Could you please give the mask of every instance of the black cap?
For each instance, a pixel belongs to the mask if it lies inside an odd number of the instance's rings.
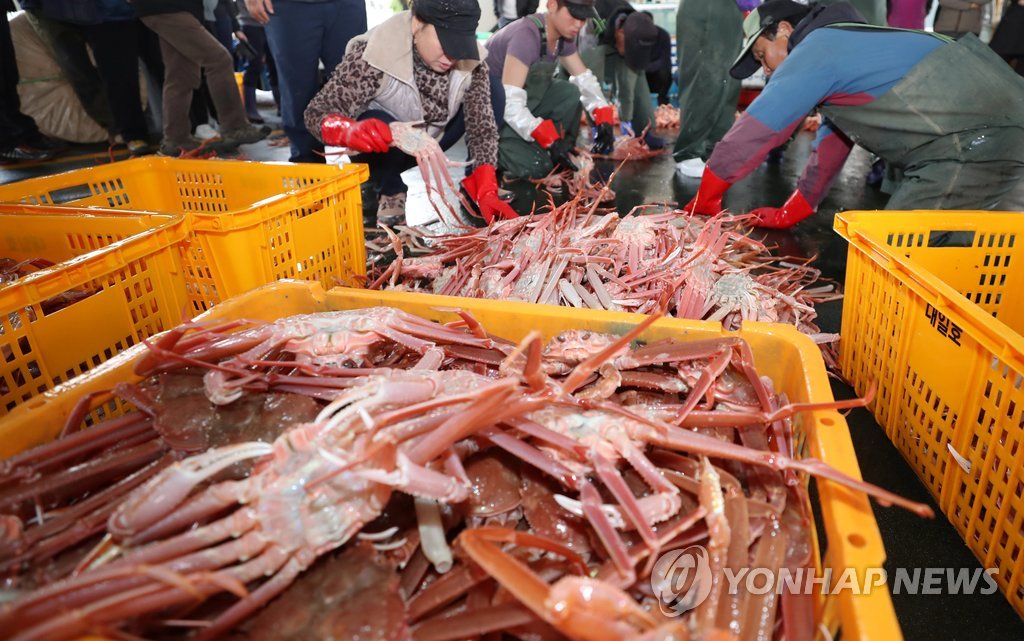
[[[434,26],[443,50],[448,57],[457,60],[479,60],[479,51],[476,38],[476,31],[482,13],[478,0],[414,0],[412,4],[412,14],[424,22]]]
[[[744,39],[741,51],[730,70],[730,76],[739,79],[744,79],[754,74],[761,65],[754,58],[751,51],[753,45],[766,28],[783,21],[788,21],[794,25],[808,13],[809,9],[807,5],[800,4],[791,0],[768,0],[748,13],[743,23],[743,31]]]
[[[594,0],[564,0],[563,4],[574,18],[581,20],[595,19],[600,18],[594,6]]]
[[[625,20],[622,26],[624,33],[625,45],[624,56],[627,66],[636,71],[644,71],[651,59],[651,53],[658,40],[658,27],[654,24],[650,15],[642,12],[632,12]]]

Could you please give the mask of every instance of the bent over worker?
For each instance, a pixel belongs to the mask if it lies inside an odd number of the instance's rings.
[[[583,107],[590,114],[597,130],[595,153],[609,153],[614,143],[613,110],[604,96],[597,78],[582,62],[576,48],[576,38],[587,19],[596,17],[592,0],[547,0],[547,13],[524,17],[498,31],[488,42],[487,66],[493,78],[499,79],[504,88],[503,126],[500,133],[498,163],[507,176],[519,178],[539,178],[548,174],[555,166],[576,170],[570,154],[574,149]],[[554,77],[559,63],[571,75],[568,81]]]
[[[580,44],[580,57],[584,64],[603,82],[611,87],[618,102],[622,134],[642,136],[649,149],[662,149],[665,141],[652,133],[655,123],[652,97],[645,70],[653,55],[660,31],[649,14],[637,11],[625,0],[595,0],[595,9],[601,18],[586,29],[593,30],[593,37],[585,32]]]
[[[786,228],[812,215],[841,169],[853,145],[859,144],[888,162],[903,175],[889,201],[887,209],[993,209],[1024,175],[1024,83],[987,47],[971,34],[958,41],[925,32],[867,26],[849,3],[807,7],[788,0],[769,0],[751,13],[744,22],[745,44],[730,73],[737,78],[749,77],[760,65],[770,78],[764,90],[711,153],[698,193],[686,209],[707,214],[718,213],[726,190],[757,167],[770,150],[787,139],[811,110],[818,106],[825,120],[795,192],[782,207],[754,209],[758,226]]]
[[[310,132],[326,144],[350,149],[358,153],[352,160],[369,164],[371,182],[380,189],[377,222],[391,225],[404,219],[407,188],[399,174],[416,165],[416,159],[391,146],[392,136],[388,122],[423,122],[428,133],[438,140],[442,149],[448,149],[465,134],[474,172],[462,183],[486,220],[517,217],[513,209],[499,199],[495,168],[497,157],[497,127],[491,100],[491,84],[475,36],[481,10],[476,0],[416,0],[411,11],[400,12],[349,43],[347,52],[326,86],[312,99],[303,116]]]

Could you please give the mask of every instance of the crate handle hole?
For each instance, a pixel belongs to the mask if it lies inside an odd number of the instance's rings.
[[[928,243],[927,247],[973,247],[975,242],[975,232],[971,231],[945,230],[934,230],[929,233]]]
[[[827,426],[831,426],[835,425],[835,421],[833,419],[829,418],[822,418],[820,421],[821,424]]]
[[[866,546],[867,542],[863,536],[859,534],[854,533],[847,536],[847,540],[855,547],[862,548]]]

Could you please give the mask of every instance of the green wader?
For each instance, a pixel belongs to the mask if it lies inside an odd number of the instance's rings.
[[[637,135],[649,125],[653,128],[654,122],[654,112],[651,94],[645,73],[637,73],[627,66],[623,57],[610,45],[603,44],[580,51],[582,62],[595,74],[598,79],[611,86],[619,104],[619,116],[622,121],[631,123]]]
[[[837,2],[847,2],[853,6],[865,19],[870,24],[878,26],[885,26],[887,23],[887,3],[883,0],[822,0],[820,4],[827,5],[835,4]]]
[[[886,209],[992,209],[1024,176],[1024,84],[1010,67],[972,34],[938,48],[919,62],[898,84],[878,99],[863,106],[850,107],[822,106],[822,114],[851,139],[884,159],[902,173]]]
[[[672,154],[677,162],[698,157],[706,161],[717,143],[722,139],[734,123],[741,82],[729,76],[729,70],[740,51],[743,15],[733,0],[686,0],[680,3],[676,19],[676,31],[679,62],[678,77],[681,126]]]
[[[530,66],[524,89],[527,94],[527,107],[536,117],[552,120],[556,128],[571,140],[575,140],[579,131],[582,107],[579,90],[568,81],[554,78],[559,63],[547,59],[547,46],[544,22],[534,17],[534,21],[541,33],[541,58]],[[526,141],[507,124],[502,127],[499,138],[498,165],[506,176],[517,178],[542,178],[552,171],[553,165],[549,153],[532,140]]]

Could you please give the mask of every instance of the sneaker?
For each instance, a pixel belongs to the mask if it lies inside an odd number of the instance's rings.
[[[5,149],[0,149],[0,163],[17,163],[47,160],[55,156],[56,152],[42,150],[23,145],[19,145]]]
[[[204,140],[215,138],[220,135],[217,130],[208,124],[204,123],[196,126],[194,133],[195,137]]]
[[[139,157],[151,154],[153,153],[152,149],[148,141],[140,139],[127,141],[126,146],[129,152],[132,157]]]
[[[378,202],[377,219],[378,224],[390,226],[404,222],[407,194],[404,192],[393,195],[381,195]]]
[[[235,146],[243,144],[249,144],[257,142],[267,137],[272,130],[267,126],[258,127],[248,123],[246,126],[234,130],[222,131],[222,136],[226,144]]]
[[[692,158],[676,163],[676,169],[683,177],[692,178],[701,178],[703,174],[706,164],[701,158]]]

